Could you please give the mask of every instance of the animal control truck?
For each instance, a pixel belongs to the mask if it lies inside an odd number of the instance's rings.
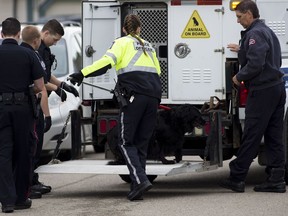
[[[160,0],[156,1],[140,0],[90,0],[82,2],[82,31],[83,67],[91,64],[105,54],[115,38],[123,36],[122,25],[125,16],[131,13],[136,14],[140,17],[142,24],[141,37],[153,44],[161,65],[162,99],[161,104],[170,107],[188,103],[193,105],[205,112],[216,112],[219,118],[215,125],[211,120],[215,118],[210,116],[207,124],[201,129],[195,128],[192,133],[187,134],[183,148],[183,155],[197,155],[205,159],[210,158],[207,154],[207,140],[211,134],[212,129],[216,127],[217,136],[213,137],[219,148],[214,149],[217,153],[218,161],[230,159],[235,153],[239,147],[242,132],[247,91],[243,86],[239,87],[233,86],[232,79],[239,69],[237,54],[227,49],[227,44],[239,42],[242,27],[237,21],[234,9],[240,0]],[[85,78],[82,86],[83,90],[82,96],[83,104],[90,106],[91,114],[90,118],[93,129],[93,144],[96,151],[105,147],[105,135],[117,122],[118,108],[112,99],[113,94],[102,89],[113,89],[117,78],[115,69],[111,68],[106,74],[101,76]],[[277,35],[281,44],[283,64],[283,69],[288,75],[288,39],[287,35],[288,21],[288,0],[256,0],[260,12],[261,18]],[[259,164],[265,164],[265,147],[264,144],[259,152]],[[285,146],[287,146],[287,116],[284,129]],[[105,148],[105,155],[109,158],[109,149]]]

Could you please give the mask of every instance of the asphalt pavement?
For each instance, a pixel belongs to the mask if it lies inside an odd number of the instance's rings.
[[[218,182],[229,175],[228,161],[225,161],[223,167],[216,170],[206,172],[183,174],[172,176],[158,176],[153,183],[153,188],[145,194],[143,201],[129,201],[126,197],[129,190],[129,184],[126,183],[117,175],[73,174],[40,174],[40,181],[52,186],[52,192],[43,196],[41,199],[34,199],[32,205],[32,209],[14,211],[13,215],[30,216],[120,216],[175,216],[173,215],[189,216],[193,215],[198,216],[288,216],[288,193],[279,194],[275,193],[257,193],[253,191],[254,185],[260,183],[265,180],[264,167],[260,167],[256,160],[252,165],[246,183],[246,188],[245,193],[236,193],[218,186]],[[94,158],[100,159],[105,156],[102,154],[95,154],[89,149],[84,157],[89,159]]]

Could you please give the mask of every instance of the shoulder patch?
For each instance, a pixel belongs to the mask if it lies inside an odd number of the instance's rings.
[[[249,39],[249,46],[255,44],[256,43],[255,39]]]

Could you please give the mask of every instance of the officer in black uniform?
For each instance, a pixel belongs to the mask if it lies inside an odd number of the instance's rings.
[[[51,71],[52,65],[56,57],[51,53],[50,46],[55,45],[61,39],[64,34],[64,30],[62,25],[55,19],[51,19],[43,27],[41,31],[41,43],[38,51],[44,62],[46,70],[45,69],[46,75],[46,79],[47,83],[45,85],[48,92],[48,97],[53,90],[60,98],[62,102],[66,100],[67,96],[65,91],[72,93],[76,97],[80,96],[79,95],[78,91],[72,86],[66,83],[59,80],[53,75]],[[35,157],[35,169],[37,168],[41,153],[43,145],[44,130],[44,126],[47,119],[44,120],[42,112],[40,113],[36,129],[38,138],[37,151]],[[37,173],[34,173],[32,183],[31,191],[37,191],[43,194],[48,193],[52,190],[51,186],[44,185],[43,183],[39,182],[39,177]]]
[[[44,84],[42,68],[34,52],[18,45],[18,41],[20,37],[20,32],[21,28],[20,23],[16,18],[8,18],[2,22],[2,30],[1,34],[4,39],[0,48],[0,72],[1,76],[0,83],[0,174],[0,201],[2,205],[2,212],[12,212],[16,209],[23,209],[31,207],[32,201],[27,198],[30,184],[31,168],[31,164],[32,155],[30,145],[31,138],[30,135],[33,123],[33,114],[31,100],[29,100],[29,85],[34,84],[35,91],[39,92],[44,90]]]
[[[22,29],[22,42],[20,45],[29,49],[35,52],[35,54],[41,65],[43,69],[44,84],[48,83],[47,82],[45,65],[41,57],[37,51],[41,43],[41,37],[40,32],[36,26],[29,25]],[[50,128],[52,124],[51,119],[50,113],[48,105],[48,101],[47,90],[42,93],[41,102],[41,113],[43,113],[45,117],[45,125],[44,132],[47,132]],[[39,158],[41,154],[41,148],[37,148],[38,140],[37,134],[34,126],[32,133],[33,133],[32,141],[32,145],[33,153],[34,151],[36,156],[37,157],[33,158],[33,164],[37,165]],[[31,191],[29,195],[29,198],[33,199],[40,198],[42,197],[42,193],[38,191],[32,190]],[[39,118],[39,116],[34,123],[36,124]],[[43,118],[41,115],[40,119],[43,120]],[[34,176],[34,169],[32,173]]]

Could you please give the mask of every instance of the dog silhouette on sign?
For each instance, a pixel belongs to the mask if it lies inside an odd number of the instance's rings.
[[[195,17],[192,18],[194,25],[194,26],[198,26],[199,24],[199,23]]]

